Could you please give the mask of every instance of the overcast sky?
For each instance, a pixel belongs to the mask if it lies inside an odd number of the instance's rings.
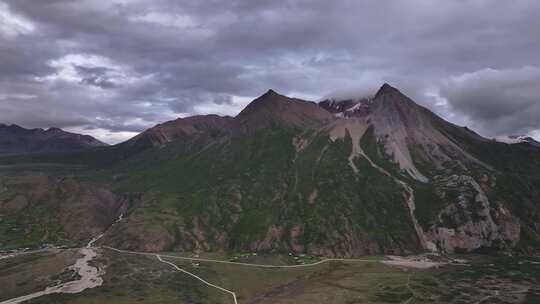
[[[363,94],[387,81],[417,101],[453,122],[470,127],[489,137],[511,134],[528,134],[540,139],[540,1],[459,0],[453,1],[363,1],[195,0],[169,1],[165,0],[139,1],[0,0],[0,122],[19,124],[26,127],[58,127],[95,136],[109,143],[121,141],[154,124],[182,116],[213,113],[235,116],[250,100],[271,88],[283,94],[316,100],[329,95]]]

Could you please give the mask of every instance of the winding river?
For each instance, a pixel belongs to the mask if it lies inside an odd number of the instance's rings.
[[[102,285],[103,280],[100,276],[104,273],[96,267],[94,267],[89,264],[97,255],[96,248],[92,245],[104,235],[100,234],[92,239],[86,246],[79,251],[82,255],[82,257],[76,260],[75,264],[71,266],[71,269],[76,270],[80,277],[78,280],[62,283],[54,286],[48,287],[44,290],[27,295],[3,301],[0,304],[13,304],[20,303],[45,295],[59,293],[78,293],[90,288],[94,288]]]

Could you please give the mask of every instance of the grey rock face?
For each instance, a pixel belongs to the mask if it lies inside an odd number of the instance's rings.
[[[479,184],[471,176],[463,175],[452,175],[447,177],[439,177],[436,181],[439,193],[443,198],[447,196],[449,200],[453,202],[439,213],[437,221],[426,234],[427,238],[445,252],[465,251],[469,252],[484,247],[506,248],[512,247],[519,241],[520,231],[520,222],[501,203],[491,203],[486,194]]]

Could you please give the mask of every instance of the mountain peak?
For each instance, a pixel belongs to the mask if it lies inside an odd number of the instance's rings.
[[[387,83],[384,83],[377,92],[375,96],[375,98],[377,98],[383,95],[392,94],[402,94],[399,90],[394,87],[393,87]]]
[[[374,106],[383,108],[387,110],[392,109],[392,108],[398,110],[403,113],[412,111],[414,109],[420,106],[414,101],[395,87],[393,87],[386,82],[377,92],[374,98]]]
[[[269,89],[264,95],[263,93],[263,97],[265,95],[271,95],[269,96],[274,95],[281,95],[279,94],[275,91],[273,89]]]
[[[494,138],[494,140],[500,142],[508,144],[529,144],[533,146],[540,147],[540,142],[539,142],[532,137],[531,136],[523,135],[512,135],[508,136],[503,136]]]
[[[288,97],[279,93],[272,89],[268,89],[265,93],[261,95],[252,102],[256,102],[254,103],[263,102],[270,102],[270,103],[282,101],[283,101],[289,98]]]
[[[241,131],[251,131],[267,127],[279,125],[294,126],[304,126],[318,124],[328,119],[332,118],[332,114],[321,108],[315,103],[295,98],[291,98],[280,94],[271,89],[264,94],[254,100],[243,109],[235,118],[236,123]]]
[[[47,129],[46,132],[52,133],[56,133],[65,132],[62,129],[55,127],[51,127]]]
[[[270,88],[268,91],[255,99],[244,108],[238,115],[240,117],[244,116],[250,113],[257,111],[261,108],[267,107],[271,105],[278,105],[286,103],[290,99],[283,95],[279,94]]]

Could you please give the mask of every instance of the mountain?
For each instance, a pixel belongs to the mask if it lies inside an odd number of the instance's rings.
[[[167,144],[173,142],[182,142],[186,144],[195,140],[204,141],[218,138],[229,135],[255,132],[260,129],[281,125],[285,126],[302,128],[315,124],[319,124],[323,121],[332,119],[331,115],[326,111],[322,109],[315,103],[281,95],[272,90],[270,90],[253,101],[234,118],[215,115],[200,115],[178,119],[154,126],[120,145],[143,149]]]
[[[78,162],[88,168],[80,177],[82,185],[88,181],[121,197],[138,197],[128,204],[123,221],[109,228],[100,242],[119,248],[148,251],[232,251],[291,252],[333,257],[348,257],[369,254],[404,254],[428,251],[451,252],[470,252],[482,250],[512,250],[531,252],[540,249],[540,148],[530,145],[510,145],[484,138],[469,129],[447,122],[388,84],[384,84],[373,97],[342,101],[329,99],[318,104],[281,95],[271,90],[254,100],[237,117],[199,116],[184,118],[158,125],[119,145],[94,151],[72,153],[69,163]],[[28,163],[25,159],[3,157],[0,163]],[[53,159],[44,156],[42,162],[62,163],[66,157]],[[32,156],[32,162],[39,163],[39,156]]]
[[[511,135],[509,136],[503,137],[499,137],[495,138],[495,140],[501,142],[509,144],[529,144],[538,147],[540,147],[540,142],[537,141],[533,138],[529,136],[523,135]]]
[[[233,119],[230,117],[223,117],[216,115],[200,115],[184,118],[180,118],[176,120],[157,125],[145,131],[126,142],[124,145],[133,146],[144,148],[159,146],[175,141],[188,140],[201,136],[203,137],[207,135],[211,137],[218,137],[231,128]]]
[[[280,127],[306,128],[323,123],[332,119],[332,115],[319,107],[316,103],[294,98],[290,98],[279,94],[272,89],[253,101],[234,118],[235,127],[238,131],[246,133],[254,132],[263,128]]]
[[[81,183],[72,178],[53,177],[40,175],[32,176],[24,176],[0,177],[0,214],[5,216],[0,223],[0,248],[6,249],[30,247],[47,243],[51,244],[74,245],[86,242],[112,225],[127,209],[132,198],[125,196],[119,196],[106,189]]]
[[[319,102],[319,106],[338,117],[347,117],[368,114],[373,98],[365,98],[353,99],[346,99],[342,100],[328,99]]]
[[[80,150],[96,147],[105,146],[106,144],[97,140],[91,136],[72,133],[64,131],[58,128],[40,129],[26,129],[17,125],[9,125],[0,124],[0,154],[32,153],[35,152],[60,152]]]

